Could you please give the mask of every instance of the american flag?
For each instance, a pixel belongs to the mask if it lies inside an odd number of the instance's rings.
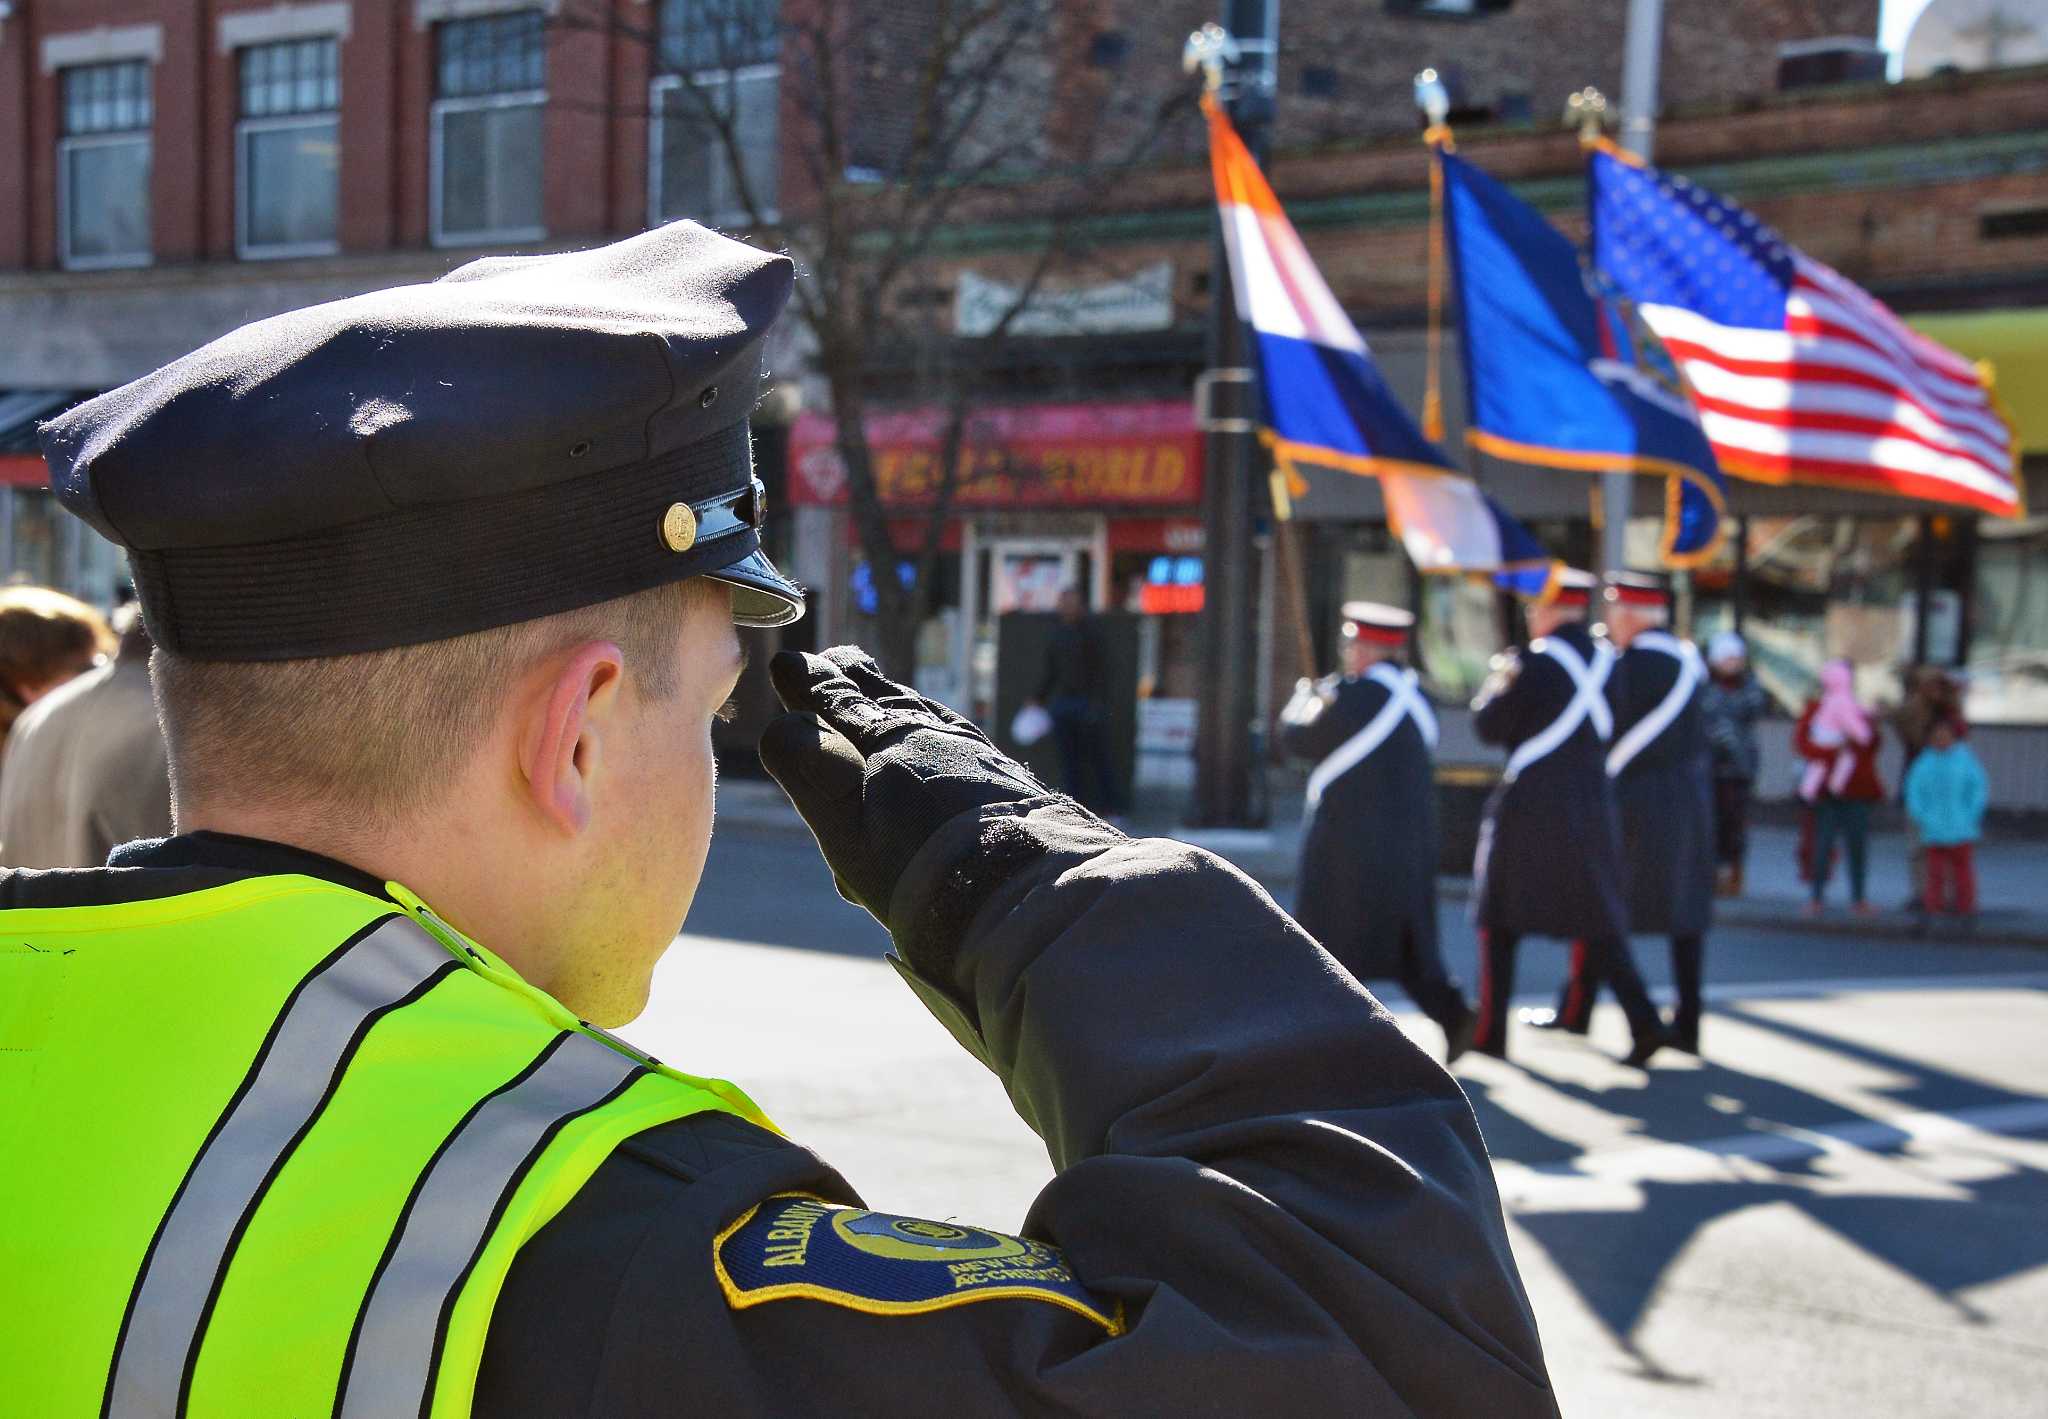
[[[1826,265],[1803,254],[1746,210],[1688,181],[1602,146],[1591,153],[1590,192],[1594,263],[1664,345],[1682,373],[1723,471],[1757,481],[1818,483],[1964,505],[2007,516],[2020,510],[2011,429],[1992,403],[1988,376],[1964,358],[1907,327],[1888,307]]]

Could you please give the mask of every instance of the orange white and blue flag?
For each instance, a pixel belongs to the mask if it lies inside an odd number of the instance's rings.
[[[1419,430],[1381,376],[1365,341],[1325,282],[1257,164],[1218,103],[1204,96],[1217,198],[1238,314],[1252,332],[1257,362],[1264,439],[1282,469],[1298,478],[1301,465],[1377,477],[1382,485],[1390,523],[1418,568],[1425,572],[1493,572],[1502,583],[1534,595],[1546,585],[1554,563],[1535,538],[1468,478]]]

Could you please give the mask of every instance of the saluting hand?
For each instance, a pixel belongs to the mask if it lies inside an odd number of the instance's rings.
[[[961,814],[992,805],[1055,797],[1026,768],[1001,752],[969,719],[885,676],[859,647],[841,646],[821,654],[781,651],[770,663],[771,681],[789,712],[766,727],[759,747],[763,765],[784,789],[812,831],[845,899],[864,908],[900,937],[890,906],[897,884],[917,853],[943,825]]]

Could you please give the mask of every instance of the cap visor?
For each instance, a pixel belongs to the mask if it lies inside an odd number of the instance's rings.
[[[801,619],[806,608],[802,591],[779,572],[765,553],[757,549],[738,561],[722,567],[705,571],[701,575],[728,585],[733,589],[733,620],[737,625],[760,628],[783,626]]]

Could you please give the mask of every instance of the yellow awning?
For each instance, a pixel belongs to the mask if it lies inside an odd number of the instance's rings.
[[[2048,453],[2048,307],[1916,315],[1905,317],[1909,325],[1970,359],[1988,361],[1994,366],[1997,393],[2008,417],[2015,421],[2021,453]]]

